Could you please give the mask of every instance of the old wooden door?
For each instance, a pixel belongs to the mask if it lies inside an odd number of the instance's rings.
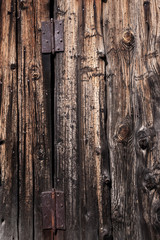
[[[64,191],[66,210],[66,231],[58,230],[54,239],[61,240],[160,240],[160,98],[160,28],[159,24],[160,10],[160,0],[52,0],[0,0],[0,7],[0,240],[46,240],[42,228],[41,192],[49,191],[53,188]],[[42,54],[41,37],[42,33],[41,22],[51,19],[64,20],[64,38],[65,50],[54,55],[48,54]]]

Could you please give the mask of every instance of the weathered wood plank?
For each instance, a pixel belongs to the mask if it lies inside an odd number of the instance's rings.
[[[55,152],[55,186],[60,189],[65,191],[66,201],[66,214],[67,224],[64,239],[102,239],[111,237],[110,208],[109,193],[110,183],[108,156],[105,129],[105,61],[101,23],[102,17],[102,6],[100,1],[80,1],[78,2],[74,0],[62,1],[57,0],[55,4],[55,17],[58,19],[64,19],[64,29],[65,49],[65,53],[56,54],[55,61]],[[101,170],[104,166],[104,171]]]
[[[79,68],[80,94],[80,133],[80,141],[79,143],[81,147],[80,155],[81,169],[81,211],[82,239],[111,239],[111,234],[110,215],[106,216],[105,212],[109,213],[108,210],[110,205],[109,202],[109,186],[107,186],[105,181],[109,180],[108,161],[106,153],[107,153],[107,145],[105,137],[105,90],[105,60],[103,40],[102,21],[102,1],[82,1],[82,2],[79,8],[79,29],[80,27],[79,36],[80,40],[79,55],[80,55],[79,62],[80,70]]]
[[[78,3],[73,0],[61,1],[57,0],[54,5],[54,19],[64,19],[64,29],[65,49],[64,53],[58,53],[55,57],[55,95],[55,123],[54,127],[55,131],[55,181],[54,185],[57,189],[65,191],[66,205],[66,227],[65,236],[59,232],[57,232],[58,235],[56,239],[79,239],[80,235],[80,220],[79,213],[80,209],[79,188],[79,167],[77,139],[78,134],[77,125],[77,43],[78,21]]]
[[[0,146],[0,169],[1,173],[0,200],[0,239],[6,240],[11,239],[18,239],[18,231],[17,233],[18,225],[18,213],[17,208],[18,200],[17,193],[18,195],[17,186],[18,155],[17,120],[17,68],[16,45],[16,1],[12,0],[5,1],[1,0],[0,3],[0,138],[6,142]]]
[[[159,173],[159,152],[158,148],[159,144],[159,96],[159,33],[160,29],[158,20],[159,16],[159,7],[160,1],[134,1],[109,1],[103,4],[103,10],[105,49],[108,64],[106,69],[107,77],[107,131],[110,153],[110,159],[112,183],[111,198],[111,206],[113,229],[113,239],[159,239],[159,221],[158,216],[159,204],[159,183],[157,177]]]
[[[19,239],[43,239],[42,230],[42,221],[40,205],[40,195],[42,191],[51,190],[52,186],[51,168],[51,143],[50,98],[51,64],[50,56],[42,56],[41,49],[41,21],[49,20],[50,16],[50,5],[48,0],[43,1],[37,0],[31,1],[19,1],[18,6],[19,21],[18,24],[18,100],[19,122]]]

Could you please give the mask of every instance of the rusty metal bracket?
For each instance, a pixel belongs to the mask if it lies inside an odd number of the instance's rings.
[[[57,52],[63,52],[64,50],[64,21],[62,20],[55,20],[54,22],[52,18],[50,21],[46,21],[41,23],[42,29],[42,53],[51,53],[53,54]]]
[[[43,230],[52,230],[55,234],[56,230],[65,230],[65,207],[64,196],[64,192],[60,191],[58,191],[55,189],[51,190],[53,191],[43,192],[41,195],[42,216],[43,218]]]

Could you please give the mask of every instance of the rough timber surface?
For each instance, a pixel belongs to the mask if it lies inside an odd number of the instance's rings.
[[[3,0],[0,3],[0,139],[5,141],[0,147],[0,239],[6,240],[11,239],[18,239],[17,225],[17,221],[18,217],[17,210],[18,201],[17,196],[18,187],[17,178],[18,158],[17,129],[17,82],[16,59],[16,2],[12,0],[7,1]],[[11,44],[13,46],[10,48]]]
[[[101,26],[102,14],[102,5],[101,1],[83,1],[67,0],[65,1],[57,0],[54,7],[55,19],[64,19],[64,29],[65,49],[64,53],[56,54],[55,61],[55,132],[55,187],[61,190],[64,190],[66,198],[66,230],[63,235],[58,239],[76,240],[85,239],[85,240],[110,238],[111,232],[110,216],[109,187],[110,178],[109,177],[109,168],[107,154],[108,154],[105,130],[105,63],[103,40],[103,35]]]
[[[43,239],[42,228],[42,223],[40,203],[40,193],[46,190],[51,190],[52,186],[51,173],[51,128],[50,115],[51,108],[50,104],[51,80],[51,69],[50,67],[51,61],[48,55],[42,55],[41,50],[41,22],[50,19],[50,5],[48,0],[39,1],[41,0],[19,1],[17,7],[17,13],[19,18],[17,26],[18,58],[18,107],[19,135],[19,239]]]
[[[160,11],[160,0],[141,1],[127,0],[122,1],[108,0],[107,3],[103,3],[103,22],[105,51],[107,58],[106,76],[107,92],[107,131],[110,154],[110,169],[112,182],[111,195],[111,213],[113,228],[113,239],[118,240],[122,239],[129,240],[133,239],[142,240],[156,240],[160,239],[160,167],[160,157],[159,153],[160,143],[160,96],[160,62],[159,58],[160,50],[160,27],[159,23]]]
[[[42,219],[40,201],[41,192],[49,190],[54,186],[57,190],[64,190],[66,209],[66,231],[57,231],[53,240],[160,240],[160,102],[160,28],[159,24],[160,12],[160,0],[143,1],[139,0],[55,0],[53,14],[53,1],[45,0],[1,0],[0,5],[0,240],[42,240],[51,238],[52,232],[42,232]],[[57,53],[54,57],[41,52],[41,22],[49,20],[52,14],[56,20],[64,20],[64,52]],[[55,132],[54,137],[54,166],[52,166],[52,123],[53,119]],[[53,103],[53,87],[54,89],[54,108]]]
[[[50,2],[47,0],[42,1],[38,0],[30,1],[24,1],[9,0],[0,2],[0,104],[0,137],[4,142],[0,147],[0,207],[0,239],[5,240],[13,239],[18,240],[44,239],[42,232],[42,221],[40,203],[40,195],[42,191],[51,190],[52,186],[51,173],[51,142],[50,101],[51,61],[49,55],[42,58],[41,49],[41,21],[45,21],[50,19]]]

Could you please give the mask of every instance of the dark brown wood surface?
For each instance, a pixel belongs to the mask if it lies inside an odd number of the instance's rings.
[[[0,162],[1,173],[0,214],[0,239],[6,240],[13,239],[24,239],[28,240],[35,239],[44,239],[42,231],[42,220],[40,202],[40,196],[42,191],[51,190],[52,186],[52,164],[51,151],[52,151],[51,138],[51,56],[42,56],[41,51],[41,21],[45,21],[50,19],[50,2],[47,0],[24,1],[8,0],[0,3],[0,78],[0,105],[1,103],[0,121],[1,131],[0,136],[5,142],[0,148],[1,153]]]
[[[9,239],[18,239],[18,222],[17,224],[18,216],[17,208],[18,204],[18,199],[17,195],[18,189],[18,143],[17,128],[18,130],[17,121],[18,117],[17,104],[17,83],[16,58],[17,60],[16,51],[16,5],[15,1],[1,1],[0,4],[0,139],[6,142],[0,146],[0,169],[1,173],[0,200],[0,239],[8,240]]]
[[[65,49],[64,53],[56,54],[55,59],[55,130],[55,187],[61,190],[64,190],[66,198],[66,230],[64,233],[64,239],[72,239],[76,240],[81,239],[89,240],[96,239],[111,239],[110,206],[110,184],[108,154],[105,121],[106,116],[105,81],[105,63],[102,24],[102,1],[77,1],[73,0],[67,1],[56,0],[54,8],[54,14],[56,19],[64,19],[64,29]]]
[[[160,117],[160,68],[159,64],[160,40],[159,14],[160,8],[160,0],[141,1],[129,0],[64,0],[30,0],[26,1],[12,0],[1,0],[0,5],[0,240],[42,240],[51,238],[52,232],[42,232],[42,215],[40,197],[42,192],[50,190],[54,187],[58,190],[64,191],[66,210],[66,231],[56,231],[54,240],[160,240],[160,155],[159,151],[160,145],[159,123]],[[41,22],[51,18],[64,20],[64,52],[53,54],[41,54]],[[54,158],[52,153],[54,144]]]
[[[139,239],[152,240],[160,239],[160,224],[159,211],[160,207],[159,182],[159,146],[160,138],[159,131],[160,127],[159,122],[160,118],[159,99],[160,87],[159,82],[160,78],[159,57],[159,36],[160,32],[159,19],[160,14],[159,10],[160,4],[160,0],[152,1],[132,1],[109,1],[103,4],[103,22],[105,50],[107,58],[106,76],[107,92],[107,133],[109,145],[112,186],[111,193],[111,213],[113,229],[113,240],[128,239]]]
[[[41,49],[41,22],[50,19],[50,5],[48,0],[42,1],[31,1],[21,1],[17,7],[17,12],[19,15],[19,20],[17,28],[18,54],[18,100],[19,122],[19,238],[34,239],[42,239],[42,221],[40,205],[40,195],[42,191],[49,190],[52,188],[51,170],[51,129],[50,118],[51,107],[50,102],[51,80],[51,63],[50,56],[42,56]]]
[[[67,221],[66,239],[115,239],[120,240],[125,239],[159,239],[159,210],[160,206],[159,191],[159,96],[159,1],[102,1],[66,1],[57,1],[55,8],[55,18],[64,19],[65,31],[65,53],[57,56],[55,60],[55,70],[56,122],[55,127],[57,128],[55,145],[56,149],[56,177],[60,176],[63,180],[59,186],[66,192],[67,216]]]

